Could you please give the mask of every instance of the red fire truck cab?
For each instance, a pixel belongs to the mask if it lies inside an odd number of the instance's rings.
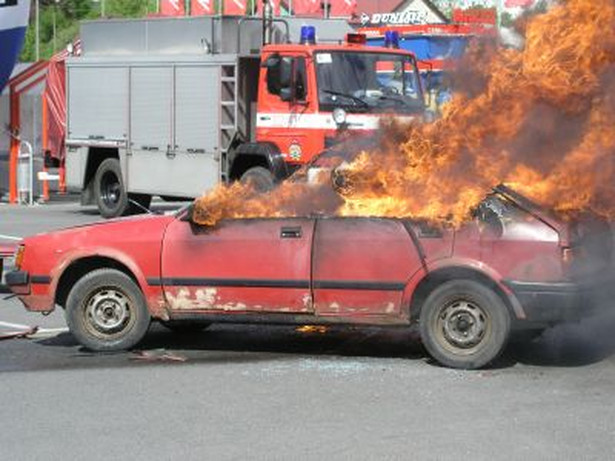
[[[317,44],[314,39],[314,28],[304,26],[300,44],[266,45],[263,50],[259,80],[256,126],[256,142],[239,146],[231,160],[231,179],[253,180],[262,190],[272,187],[275,181],[286,177],[299,166],[306,163],[316,155],[346,136],[365,135],[375,131],[383,117],[396,117],[406,121],[421,116],[424,110],[424,100],[415,58],[413,54],[399,49],[393,43],[388,47],[366,47],[364,35],[349,33],[344,44]],[[246,170],[245,164],[254,164]],[[255,163],[255,156],[262,158]]]

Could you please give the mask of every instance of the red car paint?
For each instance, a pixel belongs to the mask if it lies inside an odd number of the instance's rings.
[[[447,278],[475,276],[491,284],[501,292],[516,320],[532,319],[533,314],[516,289],[543,284],[556,292],[559,286],[568,289],[571,279],[561,255],[567,242],[558,231],[541,219],[519,209],[519,217],[501,232],[496,232],[477,220],[458,230],[432,228],[423,224],[397,219],[320,217],[228,220],[211,229],[190,223],[183,212],[176,216],[152,216],[123,219],[38,235],[24,240],[25,251],[20,271],[28,274],[28,284],[11,286],[30,311],[50,311],[63,302],[74,278],[69,277],[70,271],[90,260],[88,270],[103,267],[117,267],[131,275],[141,288],[153,317],[162,319],[204,316],[214,319],[218,316],[226,321],[235,316],[243,321],[252,314],[286,314],[288,321],[339,322],[382,324],[406,324],[415,318],[417,291],[428,278],[447,273]],[[554,311],[548,321],[561,319],[563,313]]]

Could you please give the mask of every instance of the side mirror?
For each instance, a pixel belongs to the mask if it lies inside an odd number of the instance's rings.
[[[194,208],[194,202],[187,207],[187,208],[182,214],[179,218],[179,221],[192,223],[194,221],[192,220]]]
[[[270,55],[266,60],[262,62],[261,67],[269,69],[278,66],[281,60],[281,56],[277,53],[273,53],[275,54]]]
[[[281,100],[285,102],[289,102],[293,100],[292,90],[291,87],[284,87],[280,89],[280,91],[279,95]]]
[[[263,64],[263,67],[267,68],[266,80],[269,93],[277,95],[284,101],[290,101],[293,97],[283,96],[281,91],[290,90],[292,86],[293,57],[282,57],[278,54],[274,54],[267,58]]]

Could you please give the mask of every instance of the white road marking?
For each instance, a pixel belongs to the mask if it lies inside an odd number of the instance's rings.
[[[4,239],[9,240],[20,241],[24,239],[21,237],[12,236],[8,235],[0,234],[0,239]]]
[[[33,334],[27,336],[30,338],[35,338],[55,336],[69,331],[68,327],[61,327],[59,328],[40,328]],[[29,331],[33,326],[0,321],[0,327],[5,327],[13,329]]]
[[[0,326],[3,326],[11,328],[26,329],[30,329],[31,327],[32,326],[27,325],[4,322],[0,321]]]

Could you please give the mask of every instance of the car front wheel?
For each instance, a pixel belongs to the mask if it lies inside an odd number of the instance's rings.
[[[501,298],[491,289],[477,282],[470,280],[455,280],[444,283],[435,289],[427,298],[421,310],[420,323],[421,338],[429,354],[441,364],[452,368],[475,369],[485,366],[498,357],[506,346],[510,332],[510,316],[506,307]]]
[[[94,351],[112,351],[129,349],[135,345],[143,338],[147,331],[151,321],[144,297],[139,287],[127,274],[114,269],[98,269],[87,274],[76,283],[70,292],[67,300],[66,311],[67,323],[71,332],[79,342],[87,348]]]

